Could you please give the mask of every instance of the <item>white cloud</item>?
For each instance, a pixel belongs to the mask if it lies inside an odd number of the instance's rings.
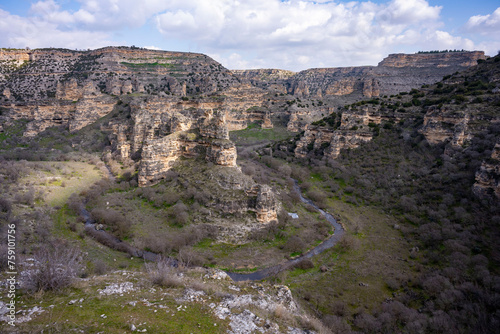
[[[176,39],[188,38],[198,45],[199,49],[215,53],[228,55],[234,52],[243,55],[245,50],[258,54],[252,57],[253,61],[268,67],[288,66],[292,69],[316,67],[320,64],[328,64],[332,66],[368,64],[375,64],[394,47],[399,44],[407,45],[403,37],[410,36],[414,44],[425,40],[425,36],[429,34],[429,29],[441,26],[439,19],[441,7],[431,6],[425,0],[393,0],[385,4],[378,5],[370,2],[352,2],[344,4],[330,1],[294,1],[282,2],[278,0],[250,0],[243,2],[228,0],[215,0],[210,2],[211,8],[204,8],[204,0],[187,0],[182,4],[178,5],[159,14],[156,21],[158,30],[166,37]]]
[[[492,14],[484,15],[480,15],[472,16],[468,21],[465,26],[466,30],[473,32],[477,32],[485,34],[488,34],[492,32],[496,32],[498,38],[500,33],[500,6]]]
[[[82,30],[63,30],[59,29],[57,24],[51,23],[39,17],[24,18],[16,15],[12,15],[7,12],[0,9],[0,45],[10,47],[24,47],[28,46],[32,48],[47,47],[61,47],[73,49],[80,48],[95,48],[113,44],[108,38],[107,34]]]
[[[28,17],[21,17],[0,11],[0,44],[7,46],[25,47],[56,46],[91,48],[117,43],[110,36],[120,36],[126,41],[129,32],[149,24],[164,37],[163,41],[149,40],[143,43],[159,45],[178,45],[176,41],[202,52],[213,56],[228,68],[273,67],[298,70],[310,67],[368,65],[375,65],[389,53],[402,50],[421,50],[455,48],[473,49],[475,45],[470,39],[455,36],[444,30],[440,19],[441,7],[431,5],[425,0],[392,0],[380,4],[356,1],[342,3],[324,0],[244,0],[142,0],[78,0],[80,7],[74,10],[65,10],[58,0],[42,0],[32,4]],[[490,32],[499,30],[500,8],[490,15],[472,17],[467,24],[468,31]],[[141,45],[136,39],[127,43]]]

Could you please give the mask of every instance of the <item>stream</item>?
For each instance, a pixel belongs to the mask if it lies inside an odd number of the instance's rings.
[[[317,246],[300,256],[280,264],[276,265],[250,273],[245,274],[239,273],[225,272],[235,281],[246,281],[244,280],[258,281],[277,274],[282,271],[292,267],[301,261],[312,257],[334,246],[341,238],[346,233],[344,229],[331,214],[321,209],[312,201],[302,196],[298,182],[294,179],[294,189],[299,195],[301,201],[314,207],[320,214],[324,216],[329,223],[334,227],[334,234]]]
[[[250,273],[245,274],[241,273],[225,272],[235,281],[246,281],[244,280],[258,281],[277,274],[282,271],[292,267],[301,261],[312,257],[334,246],[341,238],[345,232],[343,228],[331,214],[321,209],[312,201],[302,196],[298,182],[294,179],[294,189],[299,195],[302,202],[315,208],[320,214],[324,216],[329,223],[334,227],[334,234],[317,246],[300,256],[282,263],[266,268]],[[148,261],[155,261],[159,259],[161,255],[151,252],[142,250],[128,245],[130,255],[144,259]],[[83,207],[81,210],[81,215],[84,219],[86,227],[89,226],[95,229],[96,225],[92,218],[90,213]],[[108,236],[114,238],[117,243],[122,243],[122,241],[103,230],[96,230],[100,233],[106,234]],[[177,261],[172,258],[174,267],[177,265]]]

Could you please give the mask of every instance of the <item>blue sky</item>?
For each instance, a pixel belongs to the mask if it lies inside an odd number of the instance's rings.
[[[282,0],[97,0],[48,0],[34,1],[22,0],[12,1],[0,0],[0,47],[63,47],[73,49],[91,49],[112,45],[131,45],[165,50],[199,52],[207,54],[231,69],[256,68],[282,68],[296,71],[316,67],[375,65],[390,53],[406,52],[411,53],[421,50],[453,49],[482,50],[493,56],[500,50],[500,0],[471,1],[459,0],[374,0],[370,1]]]

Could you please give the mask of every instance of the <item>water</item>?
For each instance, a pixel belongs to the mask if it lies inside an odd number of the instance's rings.
[[[277,265],[266,268],[252,273],[246,274],[227,272],[228,275],[235,281],[246,281],[244,280],[258,281],[277,274],[282,271],[292,267],[301,261],[312,257],[334,246],[341,238],[345,234],[345,230],[343,228],[331,214],[321,209],[310,200],[302,196],[298,182],[294,179],[294,189],[299,195],[302,202],[312,206],[322,215],[326,218],[326,219],[334,228],[335,233],[322,243],[301,256]]]
[[[301,261],[312,257],[334,246],[341,238],[345,232],[343,228],[331,214],[319,208],[315,203],[308,199],[303,197],[298,182],[294,179],[294,189],[299,195],[301,201],[315,208],[320,214],[324,216],[329,223],[334,227],[334,234],[320,244],[301,256],[287,261],[283,263],[253,272],[246,274],[227,272],[228,275],[235,281],[246,281],[244,280],[258,281],[277,274],[282,271],[292,267]],[[130,246],[133,256],[142,258],[148,261],[157,261],[160,259],[161,255],[151,252],[135,248]],[[85,225],[95,228],[95,221],[92,220],[91,215],[85,208],[81,208],[81,214],[85,221]],[[171,259],[174,266],[177,266],[177,260]],[[111,235],[104,231],[97,231],[100,233],[104,233],[111,236]],[[123,242],[113,236],[117,242]]]

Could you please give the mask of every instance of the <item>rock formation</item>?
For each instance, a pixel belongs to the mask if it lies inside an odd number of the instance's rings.
[[[424,84],[431,84],[439,81],[442,77],[475,65],[479,59],[485,59],[484,52],[476,51],[472,52],[457,52],[418,54],[391,54],[375,66],[346,67],[338,68],[324,68],[310,69],[296,73],[290,72],[283,73],[278,70],[257,70],[235,71],[236,75],[242,80],[247,80],[260,87],[278,86],[287,88],[287,93],[300,97],[321,98],[329,96],[340,96],[349,95],[354,93],[366,97],[374,97],[393,94],[419,87]]]
[[[473,191],[475,195],[480,197],[487,198],[495,198],[500,201],[500,143],[497,143],[494,148],[491,155],[491,159],[487,161],[484,161],[478,171],[477,171],[475,179],[476,181],[473,187]]]
[[[236,147],[229,139],[229,131],[245,129],[249,123],[257,122],[265,129],[273,128],[276,120],[287,123],[288,130],[294,132],[307,131],[295,149],[296,156],[306,156],[310,149],[322,149],[331,158],[335,158],[343,148],[353,148],[373,138],[372,125],[397,118],[396,114],[389,115],[374,106],[344,109],[336,127],[308,127],[310,123],[337,112],[340,106],[367,98],[376,98],[385,94],[392,94],[438,81],[443,76],[471,66],[484,57],[483,52],[465,52],[423,55],[390,55],[377,66],[311,69],[297,73],[280,70],[229,71],[212,59],[202,54],[160,51],[121,47],[108,47],[90,51],[77,51],[64,49],[0,50],[0,130],[13,125],[18,120],[28,120],[24,133],[25,137],[34,137],[49,127],[60,126],[74,133],[99,120],[100,129],[108,135],[113,157],[118,160],[126,161],[132,158],[139,160],[138,182],[141,187],[155,184],[161,180],[180,157],[200,157],[218,166],[236,168]],[[461,145],[468,140],[471,125],[475,120],[469,111],[430,109],[425,116],[422,132],[431,142],[452,139],[456,145]],[[271,189],[263,186],[257,190],[244,189],[256,200],[249,208],[255,211],[259,221],[268,222],[276,219],[277,205]],[[448,123],[453,124],[453,130],[442,125]]]

